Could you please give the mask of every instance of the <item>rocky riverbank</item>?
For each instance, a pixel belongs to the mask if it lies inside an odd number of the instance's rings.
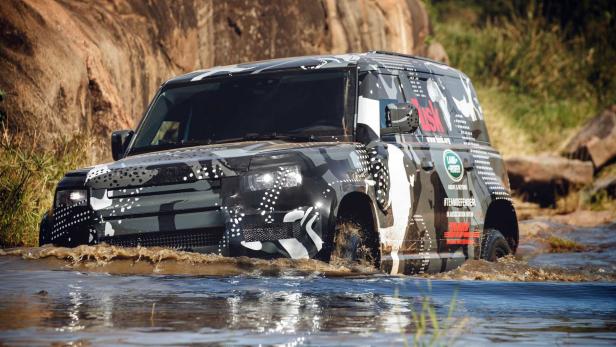
[[[600,200],[613,200],[616,196],[616,105],[612,105],[593,118],[576,133],[572,138],[567,141],[559,153],[545,153],[534,156],[528,155],[512,156],[505,159],[511,186],[516,195],[523,201],[538,203],[542,207],[557,207],[559,200],[565,199],[571,195],[576,195],[573,208],[589,208]],[[566,212],[570,212],[572,206],[566,206]],[[612,208],[616,209],[616,205],[612,204]]]

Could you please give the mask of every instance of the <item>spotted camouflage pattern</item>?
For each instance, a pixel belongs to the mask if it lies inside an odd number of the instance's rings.
[[[271,71],[319,70],[333,68],[352,68],[357,74],[357,95],[354,126],[362,125],[373,138],[369,143],[349,141],[292,143],[280,141],[254,141],[184,148],[129,156],[118,161],[68,173],[57,189],[86,188],[89,196],[88,204],[52,209],[41,223],[41,242],[69,246],[104,242],[128,246],[162,246],[233,256],[314,258],[331,248],[333,226],[340,202],[358,192],[368,197],[377,221],[382,270],[392,273],[439,272],[457,267],[469,258],[477,258],[486,221],[494,227],[502,220],[516,222],[500,228],[515,251],[517,244],[517,222],[511,201],[508,181],[500,155],[490,144],[481,108],[469,78],[455,69],[429,60],[383,52],[290,58],[220,67],[194,72],[173,79],[162,85],[188,84],[212,77],[265,73]],[[418,108],[421,127],[412,134],[381,135],[385,106],[393,102],[408,102]],[[256,170],[269,170],[274,173],[275,187],[264,191],[247,191],[242,188],[242,177]],[[281,182],[289,178],[288,165],[299,165],[303,180],[299,187],[282,188]]]

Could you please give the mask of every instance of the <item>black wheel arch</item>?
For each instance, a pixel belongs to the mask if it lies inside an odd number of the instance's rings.
[[[519,230],[517,216],[513,204],[507,200],[494,200],[487,209],[483,229],[485,234],[486,231],[492,229],[497,229],[504,236],[512,251],[515,255],[519,241]]]
[[[330,248],[333,246],[336,222],[339,217],[349,213],[361,213],[369,218],[371,227],[369,238],[372,240],[371,245],[377,254],[376,264],[380,265],[381,252],[380,249],[380,236],[378,230],[378,222],[374,203],[371,197],[366,193],[357,191],[353,191],[344,195],[340,201],[335,207],[330,214],[330,218],[327,239],[327,244]],[[327,255],[327,260],[329,260],[331,249]]]

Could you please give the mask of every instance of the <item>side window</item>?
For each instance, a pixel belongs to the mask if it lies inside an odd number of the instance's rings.
[[[445,87],[446,92],[452,104],[452,113],[455,118],[454,125],[458,132],[458,136],[466,140],[473,140],[489,142],[489,140],[481,107],[475,91],[470,80],[467,76],[460,75],[458,76],[445,76],[441,78]]]
[[[152,145],[156,145],[164,143],[177,142],[179,141],[179,134],[180,122],[176,121],[163,121],[157,133],[153,139],[150,144]]]
[[[386,128],[386,116],[385,109],[388,104],[393,103],[404,103],[405,99],[401,89],[399,77],[395,75],[381,74],[375,71],[364,73],[359,77],[360,90],[359,88],[359,110],[358,121],[366,124],[372,127],[378,135],[377,128]],[[377,111],[378,108],[378,119],[372,119]]]

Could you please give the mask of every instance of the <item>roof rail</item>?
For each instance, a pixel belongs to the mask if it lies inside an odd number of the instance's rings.
[[[418,56],[404,54],[395,52],[379,50],[375,50],[367,52],[369,53],[382,54],[386,55],[390,55],[403,57],[421,60],[443,65],[448,65],[446,64],[429,58]]]

